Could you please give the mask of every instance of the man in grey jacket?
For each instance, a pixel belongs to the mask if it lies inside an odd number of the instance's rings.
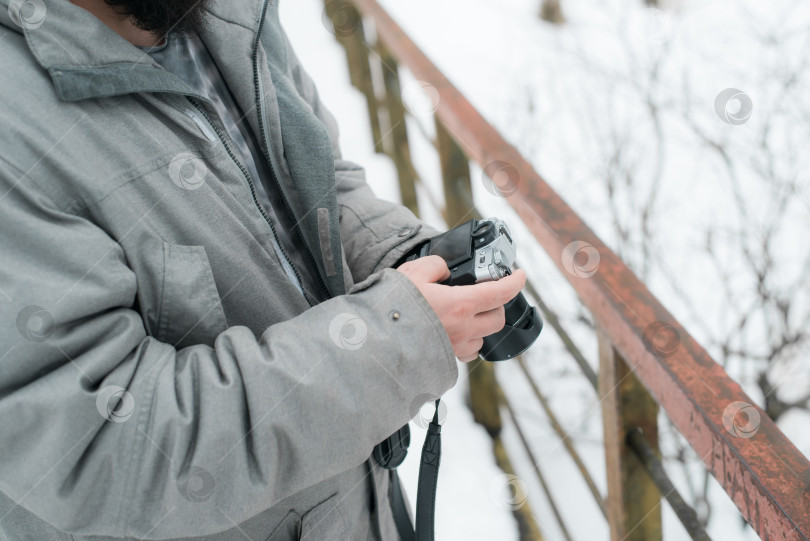
[[[523,287],[522,271],[498,282],[453,288],[436,284],[449,274],[443,260],[432,256],[390,269],[414,246],[437,233],[402,207],[377,199],[365,182],[362,168],[341,159],[335,123],[299,64],[280,25],[276,0],[0,0],[0,96],[0,375],[0,540],[154,539],[396,539],[389,501],[389,474],[368,457],[375,445],[409,420],[419,402],[444,393],[457,380],[456,360],[474,359],[484,337],[503,327],[503,304]]]

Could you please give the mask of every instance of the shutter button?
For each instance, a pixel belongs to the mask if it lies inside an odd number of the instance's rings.
[[[393,311],[390,313],[390,317],[394,320],[399,320],[400,316],[400,313],[397,311]]]

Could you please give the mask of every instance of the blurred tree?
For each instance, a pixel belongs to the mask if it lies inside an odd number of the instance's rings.
[[[807,48],[810,13],[805,0],[778,0],[765,11],[756,0],[743,0],[734,14],[710,14],[722,23],[723,33],[715,35],[693,4],[679,0],[646,0],[634,3],[602,4],[598,10],[615,41],[594,37],[594,26],[572,24],[563,32],[543,32],[543,39],[557,47],[548,59],[531,56],[532,74],[506,122],[525,155],[536,157],[539,170],[547,169],[563,196],[584,212],[598,233],[639,276],[766,413],[790,434],[810,409],[810,244],[806,232],[810,226],[810,158],[805,150],[810,136],[810,102],[805,91],[810,83],[810,57],[797,53]],[[709,492],[712,477],[699,467],[700,459],[665,417],[661,422],[664,459],[679,466],[688,486],[685,492],[704,524],[712,517]],[[563,326],[586,337],[594,325],[579,306],[559,313]],[[740,99],[720,100],[725,88],[734,85],[745,90],[734,93],[750,100],[746,117]],[[727,61],[749,45],[745,62]],[[541,17],[551,20],[546,10],[559,2],[543,1]],[[571,418],[578,420],[587,413],[578,411]]]

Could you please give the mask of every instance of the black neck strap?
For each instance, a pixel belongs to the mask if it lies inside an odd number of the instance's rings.
[[[402,541],[434,541],[435,502],[441,451],[441,427],[439,423],[439,407],[440,399],[435,401],[436,409],[433,419],[430,423],[422,451],[419,474],[417,494],[416,513],[416,524],[415,533],[411,526],[409,516],[397,475],[395,470],[391,470],[392,495],[391,502],[394,519]]]

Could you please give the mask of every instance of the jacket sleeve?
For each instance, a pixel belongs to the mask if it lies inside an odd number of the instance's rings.
[[[289,73],[300,95],[312,108],[313,112],[326,127],[331,140],[334,157],[338,207],[340,212],[340,227],[346,259],[355,282],[359,282],[380,269],[390,267],[414,246],[440,233],[439,231],[420,220],[407,208],[399,204],[377,198],[366,181],[364,168],[354,163],[343,159],[339,144],[339,130],[336,120],[320,99],[316,86],[299,61],[288,39],[285,35]]]
[[[365,462],[375,445],[411,418],[410,407],[422,393],[440,395],[455,383],[457,371],[451,345],[432,309],[405,275],[390,269],[378,272],[346,294],[329,300],[288,321],[271,326],[258,338],[245,327],[231,327],[219,335],[213,347],[198,345],[178,350],[147,335],[135,302],[138,283],[120,245],[89,219],[60,210],[31,180],[0,159],[0,372],[0,489],[16,503],[61,530],[76,534],[157,539],[205,535],[228,529],[302,489]]]

